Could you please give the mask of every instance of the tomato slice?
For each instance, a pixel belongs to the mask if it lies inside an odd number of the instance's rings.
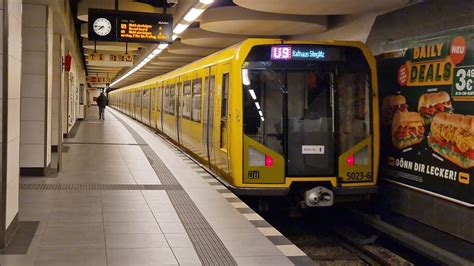
[[[443,112],[445,111],[445,106],[443,104],[439,103],[435,105],[435,108],[440,111]]]
[[[464,153],[465,158],[466,157],[470,159],[470,160],[474,160],[474,150],[470,150]]]

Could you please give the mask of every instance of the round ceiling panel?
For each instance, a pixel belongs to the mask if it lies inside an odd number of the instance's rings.
[[[221,7],[213,8],[208,10],[203,14],[200,25],[202,29],[209,31],[228,34],[247,35],[259,35],[266,36],[291,35],[322,32],[327,29],[327,18],[324,16],[307,16],[287,15],[283,16],[279,14],[260,12],[236,6]]]
[[[206,56],[217,51],[217,49],[213,49],[204,47],[200,47],[187,45],[180,42],[174,42],[173,44],[169,46],[168,51],[169,53],[174,54],[184,55],[199,56]]]
[[[183,34],[181,38],[181,42],[188,45],[205,47],[220,48],[224,48],[232,45],[244,40],[244,37],[238,35],[222,34],[203,30],[199,28],[188,28]]]
[[[296,1],[292,0],[281,0],[277,1],[273,0],[233,0],[234,3],[242,7],[258,11],[285,14],[308,15],[330,15],[353,14],[378,10],[389,9],[400,7],[408,3],[410,0],[360,0],[356,1],[352,0],[300,0]]]

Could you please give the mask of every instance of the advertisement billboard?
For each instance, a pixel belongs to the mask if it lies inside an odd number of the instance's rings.
[[[377,56],[380,94],[381,150],[381,176],[387,179],[426,191],[433,194],[452,199],[464,205],[474,206],[474,84],[474,25],[426,36],[420,36],[387,43],[385,48],[386,52]]]

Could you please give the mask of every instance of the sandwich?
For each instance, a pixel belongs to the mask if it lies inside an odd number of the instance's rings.
[[[382,104],[382,122],[385,126],[389,126],[391,123],[393,116],[397,111],[406,112],[408,111],[408,106],[407,106],[405,97],[402,95],[391,95],[385,97]]]
[[[431,123],[433,116],[437,113],[441,112],[445,112],[452,113],[453,110],[449,94],[443,91],[442,92],[426,93],[421,95],[418,102],[418,111],[421,115],[423,119],[425,125],[429,125]]]
[[[392,134],[392,142],[395,147],[399,149],[403,149],[420,143],[424,138],[424,128],[421,117],[418,112],[401,112],[399,111],[394,114],[392,124],[391,130]]]
[[[432,122],[428,139],[428,144],[434,151],[450,161],[463,168],[467,169],[474,166],[474,116],[470,115],[466,115],[445,113],[437,113],[434,117]]]

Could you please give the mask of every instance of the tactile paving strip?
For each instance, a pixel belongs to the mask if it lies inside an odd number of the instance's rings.
[[[191,241],[200,260],[203,265],[237,265],[235,260],[202,214],[187,193],[184,190],[176,191],[169,190],[167,193]],[[179,185],[179,183],[171,172],[153,150],[147,144],[139,134],[119,117],[113,114],[126,128],[131,134],[142,149],[163,185]]]
[[[183,189],[179,184],[175,185],[147,185],[125,184],[20,184],[20,189],[23,190],[181,190]]]

